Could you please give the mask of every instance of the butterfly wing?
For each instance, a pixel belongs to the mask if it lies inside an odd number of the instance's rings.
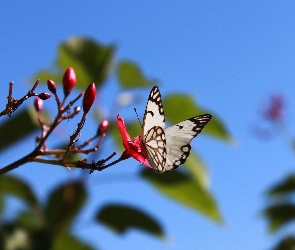
[[[165,120],[164,111],[161,99],[161,95],[157,86],[155,86],[151,91],[148,100],[143,120],[142,133],[142,135],[143,139],[145,135],[152,127],[156,126],[161,126],[164,130],[165,124]]]
[[[194,138],[201,132],[204,127],[210,120],[212,116],[208,114],[197,116],[176,124],[166,129],[165,128],[166,148],[166,163],[164,167],[162,172],[166,172],[176,168],[185,162],[190,153],[191,147],[189,143]]]
[[[166,141],[164,129],[165,125],[165,120],[164,111],[161,99],[161,95],[159,90],[156,85],[151,91],[148,100],[143,120],[142,133],[142,143],[147,153],[148,157],[148,161],[155,171],[160,172],[164,169],[166,161]]]
[[[155,126],[150,129],[150,130],[149,129],[145,135],[143,144],[146,151],[147,152],[148,160],[153,169],[158,172],[162,172],[165,168],[167,151],[166,153],[166,143],[165,132],[163,128],[159,126]]]

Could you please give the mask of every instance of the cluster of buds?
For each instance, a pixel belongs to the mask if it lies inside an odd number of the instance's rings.
[[[66,150],[62,151],[58,150],[61,152],[59,157],[60,161],[60,165],[67,166],[73,166],[80,167],[82,162],[83,162],[83,168],[93,169],[93,164],[86,165],[88,163],[84,161],[78,161],[76,163],[68,161],[67,156],[71,153],[83,153],[87,154],[90,152],[96,151],[99,147],[102,140],[103,139],[108,128],[108,121],[106,120],[100,123],[96,132],[95,136],[94,136],[79,146],[76,146],[77,139],[85,123],[87,114],[90,110],[96,98],[96,87],[94,83],[91,83],[84,92],[80,93],[78,97],[71,101],[65,106],[65,101],[73,89],[76,84],[77,80],[75,72],[73,68],[69,67],[65,72],[62,79],[64,97],[61,103],[57,93],[57,88],[55,83],[52,79],[47,81],[47,86],[49,90],[55,97],[59,112],[53,123],[49,126],[44,124],[40,114],[43,108],[43,100],[48,99],[51,95],[48,93],[42,93],[37,96],[34,103],[35,108],[38,113],[38,119],[43,132],[42,137],[38,137],[39,144],[36,149],[37,150],[41,148],[43,149],[43,154],[46,153],[47,149],[45,145],[45,141],[53,130],[62,120],[70,119],[77,115],[82,108],[77,105],[72,113],[68,112],[70,108],[79,98],[83,96],[83,114],[81,119],[77,126],[77,128],[70,137],[70,141]],[[99,137],[101,138],[94,148],[85,150],[83,148]],[[94,166],[97,167],[101,163],[100,161]],[[51,155],[55,150],[50,150]],[[66,111],[68,115],[63,115]]]

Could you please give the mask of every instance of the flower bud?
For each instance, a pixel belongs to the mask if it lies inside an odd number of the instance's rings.
[[[65,72],[62,81],[63,85],[63,89],[65,97],[67,97],[68,96],[75,85],[77,81],[75,72],[73,68],[71,67],[69,67]]]
[[[41,99],[38,97],[36,97],[34,103],[35,109],[37,112],[41,111],[43,107],[43,103],[42,99]]]
[[[96,98],[96,88],[94,83],[91,83],[87,88],[84,94],[83,103],[83,111],[86,115],[88,113],[90,109]]]
[[[40,93],[38,96],[40,99],[45,100],[49,99],[51,96],[51,94],[43,92],[44,93]]]
[[[54,81],[50,80],[47,81],[48,89],[54,94],[56,94],[56,83],[55,85]]]
[[[82,107],[79,106],[75,107],[74,111],[75,113],[79,113],[81,109],[81,108]]]
[[[106,132],[108,128],[109,125],[108,120],[103,120],[105,121],[101,122],[99,126],[97,131],[97,135],[100,135]]]

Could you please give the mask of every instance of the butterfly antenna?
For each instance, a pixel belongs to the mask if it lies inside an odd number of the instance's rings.
[[[134,110],[137,116],[138,121],[141,127],[142,127],[142,125],[139,119],[139,117],[137,113],[136,108],[134,108]]]

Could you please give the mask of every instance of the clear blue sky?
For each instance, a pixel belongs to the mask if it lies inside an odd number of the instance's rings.
[[[91,175],[87,184],[93,190],[90,194],[95,206],[118,201],[135,205],[147,211],[158,219],[169,237],[164,242],[134,229],[121,237],[102,226],[95,226],[90,223],[93,210],[87,206],[73,230],[95,246],[105,249],[135,249],[139,242],[142,249],[237,249],[241,250],[266,249],[274,245],[278,238],[267,233],[266,221],[260,217],[260,211],[266,203],[264,192],[270,185],[295,169],[295,158],[288,144],[288,135],[294,131],[295,59],[295,1],[260,1],[153,1],[86,1],[82,4],[78,1],[35,1],[27,2],[1,1],[0,48],[0,91],[0,104],[6,101],[8,83],[13,80],[19,88],[19,96],[28,89],[28,77],[41,68],[52,66],[58,44],[75,35],[89,36],[107,44],[112,42],[117,48],[116,59],[129,59],[139,63],[146,74],[159,79],[162,95],[177,91],[193,94],[197,101],[222,119],[236,141],[233,146],[205,137],[197,137],[192,146],[201,156],[209,168],[211,189],[216,198],[225,221],[224,225],[219,226],[193,211],[158,194],[151,186],[135,177],[140,168],[137,162],[132,160],[115,166],[109,170]],[[262,103],[271,93],[282,92],[288,102],[287,117],[288,133],[280,134],[268,142],[258,140],[251,132],[251,126],[263,122],[256,113]],[[78,171],[70,171],[57,167],[33,164],[23,166],[13,173],[30,181],[41,198],[59,181],[70,179],[78,175]],[[15,148],[23,155],[34,146],[32,138]],[[14,160],[16,153],[7,151],[1,155],[1,162],[7,164]],[[107,100],[115,85],[113,83],[101,93],[102,99]],[[146,99],[135,108],[143,113]],[[116,181],[121,175],[125,181]]]

